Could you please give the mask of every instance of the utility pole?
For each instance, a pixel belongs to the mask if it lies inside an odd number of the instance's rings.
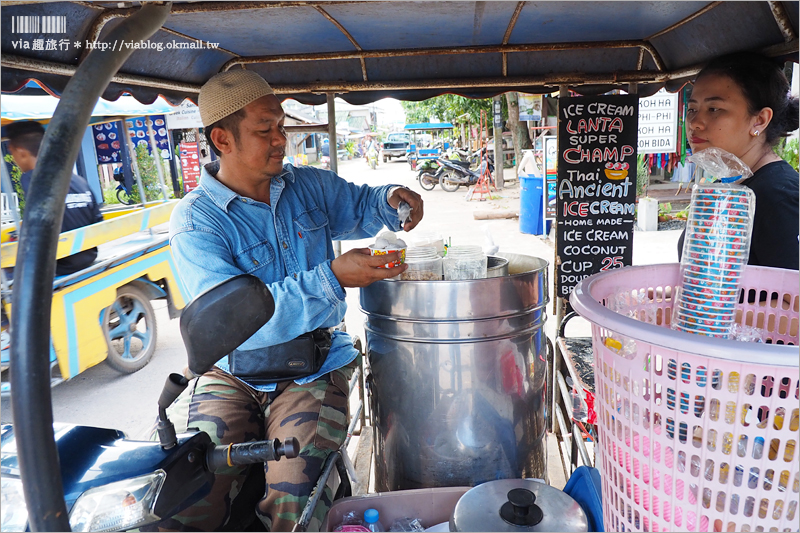
[[[493,99],[494,122],[493,120],[495,164],[495,183],[498,190],[502,190],[504,186],[503,175],[503,158],[502,127],[502,111],[501,96],[497,95]]]

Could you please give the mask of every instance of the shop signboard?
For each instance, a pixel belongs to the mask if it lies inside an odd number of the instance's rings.
[[[177,109],[177,111],[166,116],[167,129],[191,129],[203,127],[198,107],[189,100],[184,100]]]
[[[109,122],[102,124],[96,124],[91,127],[92,134],[94,141],[98,164],[121,163],[121,155],[120,151],[123,140],[120,136],[117,122]]]
[[[663,153],[673,153],[677,152],[678,114],[678,93],[668,93],[663,89],[653,96],[639,99],[639,113],[637,149],[639,154]]]
[[[559,99],[558,134],[557,204],[557,266],[556,279],[559,297],[567,298],[581,279],[599,272],[631,265],[636,187],[636,156],[638,101],[637,95],[606,95],[602,96],[563,98]]]
[[[555,198],[556,194],[557,170],[558,153],[557,144],[557,136],[553,135],[544,136],[544,155],[546,183],[545,209],[544,211],[546,219],[554,219],[556,216],[556,205],[550,203],[550,198]]]
[[[519,120],[530,121],[540,121],[542,118],[542,95],[536,95],[521,93],[519,93],[518,101],[519,105]]]
[[[151,115],[153,116],[131,118],[126,120],[128,131],[134,146],[146,146],[151,156],[150,139],[146,120],[150,118],[153,122],[153,128],[156,144],[160,152],[162,159],[170,160],[172,157],[169,147],[168,132],[164,115]]]
[[[200,177],[200,166],[198,142],[181,142],[179,146],[179,150],[183,180],[184,193],[187,193],[194,189],[198,186]]]

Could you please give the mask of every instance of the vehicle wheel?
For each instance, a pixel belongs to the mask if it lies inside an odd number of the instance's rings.
[[[384,156],[383,158],[383,162],[386,163],[388,162],[389,158],[386,157],[388,156]]]
[[[155,350],[157,333],[157,325],[154,311],[147,296],[139,288],[129,285],[118,289],[117,298],[112,305],[105,309],[102,316],[101,324],[108,348],[108,355],[107,360],[110,366],[123,373],[133,373],[146,366],[152,357]]]
[[[428,173],[421,173],[418,178],[421,187],[425,190],[429,191],[434,189],[438,180],[436,180],[434,176]]]
[[[442,189],[448,192],[456,192],[460,185],[457,181],[451,181],[451,173],[447,172],[440,176],[440,181],[439,183]]]
[[[125,205],[131,205],[131,201],[129,196],[125,190],[123,189],[118,189],[116,193],[116,196],[119,202]]]
[[[371,159],[370,162],[370,166],[372,170],[376,170],[377,164],[377,159]]]

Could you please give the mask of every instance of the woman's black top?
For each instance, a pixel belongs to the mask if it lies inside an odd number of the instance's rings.
[[[798,270],[800,259],[798,206],[800,194],[800,176],[786,161],[782,160],[764,165],[751,177],[741,183],[754,191],[756,199],[756,206],[748,264]],[[678,255],[680,261],[685,233],[685,229],[678,240]]]

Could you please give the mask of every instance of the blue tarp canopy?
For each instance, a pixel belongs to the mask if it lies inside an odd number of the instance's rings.
[[[385,97],[417,101],[448,92],[474,98],[486,98],[509,91],[549,95],[563,85],[580,94],[599,94],[638,83],[638,93],[646,97],[665,86],[673,92],[692,79],[706,61],[723,54],[743,50],[760,50],[774,57],[798,61],[798,1],[544,1],[298,1],[284,2],[248,2],[174,1],[164,26],[141,47],[134,50],[102,96],[110,101],[127,92],[143,103],[153,102],[160,93],[175,104],[188,97],[195,101],[201,84],[219,71],[243,67],[263,75],[282,99],[292,98],[306,104],[323,104],[327,93],[335,93],[351,104],[366,104]],[[60,2],[4,2],[0,16],[0,50],[2,54],[2,92],[15,92],[35,78],[55,94],[60,94],[87,52],[86,42],[115,41],[114,28],[139,8],[140,2]],[[64,21],[64,33],[46,33],[40,21]],[[28,33],[20,33],[15,21],[26,21]]]
[[[10,122],[22,120],[32,120],[45,124],[49,122],[59,101],[58,98],[46,95],[38,96],[14,95],[4,95],[0,101],[0,117],[2,126],[6,126]],[[125,117],[168,114],[173,112],[177,109],[161,98],[151,104],[144,105],[131,96],[123,96],[115,101],[99,100],[92,112],[91,125],[106,122],[117,117]]]
[[[455,127],[450,123],[419,123],[415,124],[408,124],[404,126],[404,130],[435,130],[452,129]]]

